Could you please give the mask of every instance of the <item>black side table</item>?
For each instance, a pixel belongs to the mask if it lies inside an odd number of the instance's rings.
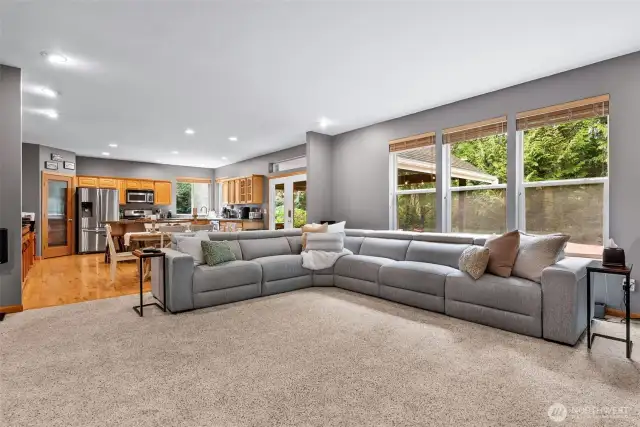
[[[136,250],[131,253],[139,259],[139,281],[140,289],[139,293],[140,301],[140,306],[134,306],[133,309],[140,317],[143,317],[143,307],[151,306],[155,306],[161,309],[165,312],[167,311],[166,304],[166,277],[165,254],[164,252],[144,252],[141,250]],[[160,257],[162,258],[163,272],[163,276],[162,280],[163,284],[163,298],[162,305],[158,304],[158,302],[143,304],[143,290],[144,262],[148,259],[155,258]]]
[[[630,276],[633,265],[630,264],[625,267],[614,267],[604,266],[601,261],[595,261],[587,266],[587,304],[588,314],[587,331],[588,349],[591,349],[593,340],[598,337],[624,342],[626,343],[626,357],[631,358],[633,343],[630,337]],[[625,276],[626,282],[623,287],[626,309],[626,339],[595,333],[591,336],[591,273],[598,273],[620,275]]]

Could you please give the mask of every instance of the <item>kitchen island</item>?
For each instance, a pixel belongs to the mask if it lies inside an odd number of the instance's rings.
[[[225,231],[235,226],[238,230],[246,231],[251,230],[264,230],[264,223],[263,219],[251,219],[229,218],[216,218],[211,221],[218,221],[220,225],[220,231]]]

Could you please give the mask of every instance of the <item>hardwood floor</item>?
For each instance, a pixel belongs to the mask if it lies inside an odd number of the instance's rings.
[[[110,280],[109,265],[104,263],[104,254],[91,254],[89,255],[76,255],[38,260],[29,273],[23,288],[23,310],[75,303],[138,293],[139,289],[137,261],[118,263],[116,279],[112,284]],[[150,280],[144,283],[144,290],[148,292],[151,288]]]

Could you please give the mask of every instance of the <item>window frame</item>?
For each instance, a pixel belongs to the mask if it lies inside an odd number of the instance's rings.
[[[517,186],[517,229],[526,232],[526,196],[525,192],[527,188],[580,185],[599,184],[603,184],[603,228],[602,232],[603,247],[609,239],[609,183],[610,161],[610,115],[606,115],[607,121],[607,177],[602,177],[537,181],[525,182],[524,177],[524,134],[525,130],[516,131],[517,174],[516,184]],[[591,257],[591,255],[567,252],[567,255],[577,257]]]
[[[207,189],[207,208],[209,213],[211,211],[212,199],[212,182],[207,182],[195,180],[191,181],[185,180],[176,180],[176,217],[194,217],[192,212],[194,205],[195,190],[194,186],[197,184],[206,184],[208,188]],[[191,186],[190,208],[190,212],[186,214],[182,213],[178,213],[177,197],[178,185],[180,184],[187,184]],[[198,208],[198,215],[200,215],[200,208]]]

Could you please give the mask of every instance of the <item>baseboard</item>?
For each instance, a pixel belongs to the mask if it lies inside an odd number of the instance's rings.
[[[13,305],[11,306],[0,306],[0,313],[5,313],[5,314],[21,312],[23,311],[23,306],[21,305]]]
[[[615,309],[607,307],[606,310],[606,314],[612,316],[616,317],[625,318],[626,316],[626,312],[622,310]],[[640,313],[631,313],[630,316],[631,319],[640,319]]]

